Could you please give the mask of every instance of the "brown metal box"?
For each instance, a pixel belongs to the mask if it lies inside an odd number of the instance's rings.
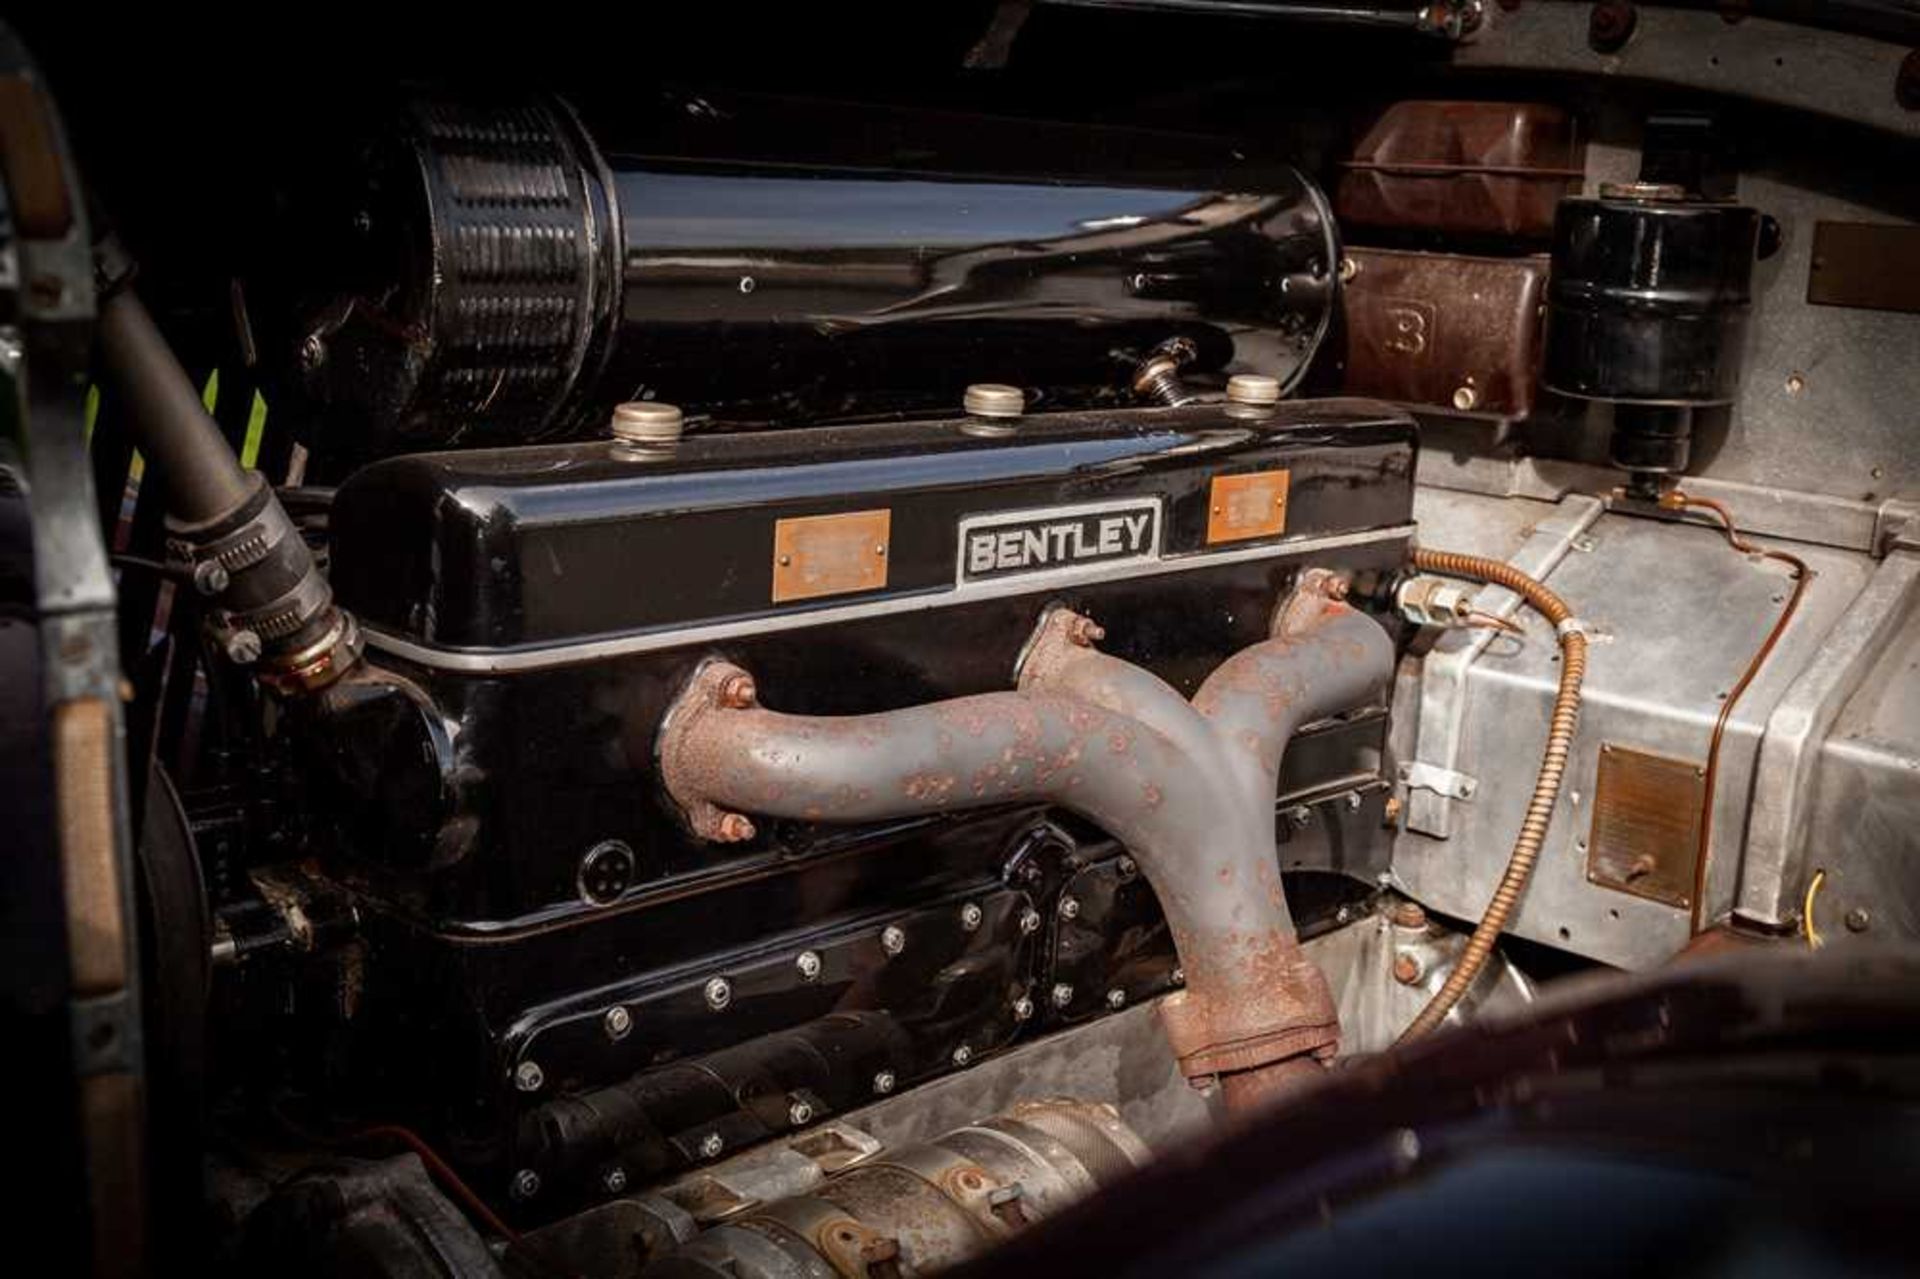
[[[1544,239],[1550,237],[1558,199],[1577,190],[1584,171],[1584,145],[1573,117],[1559,107],[1542,104],[1436,101],[1407,101],[1390,105],[1364,132],[1338,182],[1334,207],[1341,222],[1357,226]]]
[[[1486,258],[1349,247],[1350,276],[1342,291],[1345,322],[1344,388],[1347,393],[1449,411],[1521,419],[1532,411],[1538,390],[1548,257]]]

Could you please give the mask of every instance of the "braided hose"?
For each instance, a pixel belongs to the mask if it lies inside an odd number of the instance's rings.
[[[1521,828],[1505,871],[1487,908],[1447,981],[1396,1040],[1396,1047],[1426,1035],[1440,1023],[1478,977],[1528,881],[1548,831],[1577,727],[1580,691],[1587,660],[1587,637],[1577,625],[1563,625],[1574,618],[1570,606],[1549,588],[1503,561],[1477,556],[1415,548],[1413,565],[1421,571],[1497,584],[1514,592],[1555,627],[1564,657],[1543,760]]]

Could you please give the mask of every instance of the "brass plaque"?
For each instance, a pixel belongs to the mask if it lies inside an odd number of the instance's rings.
[[[1611,743],[1601,745],[1588,849],[1587,876],[1590,882],[1678,907],[1691,907],[1705,785],[1705,766],[1694,761],[1657,755]]]
[[[772,599],[776,603],[877,589],[887,584],[891,509],[880,509],[839,514],[782,519],[775,523]]]
[[[1206,543],[1211,544],[1279,535],[1285,530],[1290,473],[1285,468],[1244,474],[1216,476],[1211,481]]]

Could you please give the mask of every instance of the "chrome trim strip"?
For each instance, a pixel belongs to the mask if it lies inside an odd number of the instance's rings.
[[[1360,532],[1285,540],[1231,551],[1197,553],[1166,559],[1098,563],[1045,572],[1010,575],[924,593],[611,637],[603,639],[514,649],[482,650],[448,649],[421,644],[362,623],[366,646],[432,669],[465,674],[496,674],[539,670],[701,643],[822,626],[894,614],[936,609],[1068,586],[1117,581],[1265,559],[1273,559],[1412,537],[1414,523]]]

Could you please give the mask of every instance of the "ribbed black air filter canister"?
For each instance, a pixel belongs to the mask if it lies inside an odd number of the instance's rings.
[[[1615,404],[1614,463],[1642,477],[1683,473],[1689,463],[1692,409],[1730,402],[1734,397],[1750,300],[1750,284],[1760,219],[1752,207],[1694,198],[1678,187],[1637,183],[1603,186],[1598,198],[1565,198],[1556,212],[1544,378],[1551,390]]]
[[[601,431],[613,403],[653,397],[682,406],[691,421],[762,425],[955,408],[969,383],[1017,384],[1036,408],[1126,402],[1136,365],[1176,337],[1190,378],[1257,371],[1291,387],[1302,375],[1328,321],[1338,248],[1322,194],[1293,168],[1156,167],[1094,128],[1016,129],[1006,165],[895,145],[904,127],[894,112],[830,124],[838,147],[826,163],[698,150],[708,139],[603,123],[548,98],[495,105],[413,101],[338,182],[328,228],[297,268],[279,335],[282,395],[324,454],[353,460],[413,448],[526,441]],[[1147,180],[1110,181],[1086,171],[1088,156],[1113,158],[1105,172],[1152,172]],[[802,153],[811,131],[799,116],[779,122]],[[845,144],[875,138],[871,167]]]

